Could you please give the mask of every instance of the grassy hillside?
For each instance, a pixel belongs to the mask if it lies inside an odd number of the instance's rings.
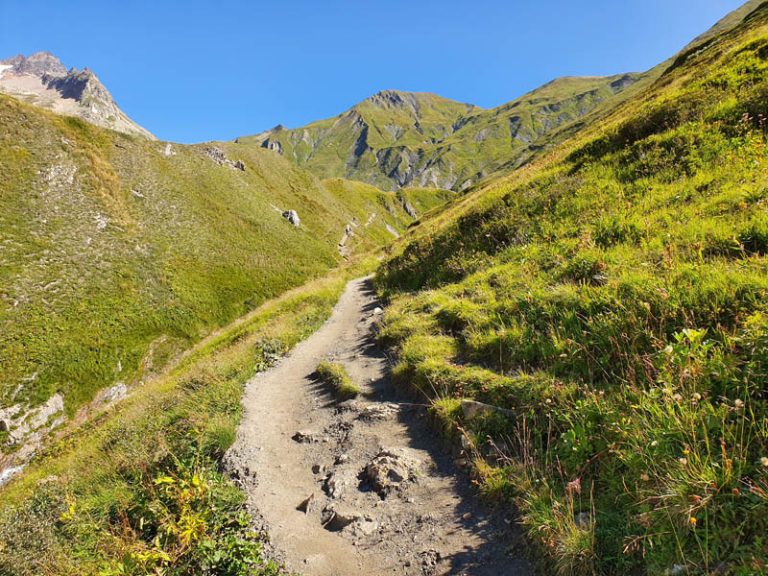
[[[278,151],[288,159],[322,177],[345,177],[372,183],[384,189],[392,189],[404,186],[426,186],[462,190],[500,168],[519,166],[537,151],[551,143],[555,136],[642,78],[638,75],[627,74],[606,78],[563,78],[550,83],[508,104],[489,110],[451,101],[432,94],[382,91],[337,117],[290,130],[281,127],[253,137],[239,139],[244,143],[255,143]]]
[[[266,535],[255,531],[244,502],[245,496],[234,482],[220,473],[220,460],[234,439],[242,408],[240,401],[245,382],[256,372],[269,368],[279,356],[317,329],[326,320],[351,274],[370,270],[371,265],[363,263],[352,271],[341,271],[310,283],[264,305],[195,348],[178,367],[147,380],[133,395],[53,443],[4,489],[0,501],[0,573],[5,576],[78,575],[120,576],[216,574],[220,576],[271,575],[281,573],[276,564],[263,558]]]
[[[363,184],[338,181],[327,185],[267,150],[227,143],[192,146],[167,145],[103,130],[78,119],[57,116],[0,95],[0,363],[0,439],[5,453],[20,445],[25,411],[59,397],[69,418],[106,386],[139,382],[210,331],[257,307],[262,302],[328,271],[342,260],[337,246],[349,222],[360,223],[346,245],[346,254],[368,250],[391,240],[415,219],[406,212],[404,199]],[[277,209],[298,211],[302,226],[294,228]],[[446,192],[424,193],[425,209],[446,198]],[[210,152],[215,145],[226,155],[222,158]],[[236,161],[244,162],[245,171],[233,167]]]
[[[396,378],[433,398],[435,415],[453,434],[467,434],[478,482],[486,496],[517,506],[548,574],[762,574],[768,570],[768,401],[765,384],[768,379],[768,199],[768,4],[763,4],[740,25],[681,55],[654,84],[525,169],[488,183],[444,210],[397,251],[378,275],[379,288],[392,299],[381,338],[397,351]],[[492,408],[471,419],[460,403],[469,398],[514,411],[514,419]]]

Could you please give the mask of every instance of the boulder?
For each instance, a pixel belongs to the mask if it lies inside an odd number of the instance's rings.
[[[282,216],[292,224],[293,226],[298,227],[300,226],[300,218],[295,210],[288,210],[282,212]]]

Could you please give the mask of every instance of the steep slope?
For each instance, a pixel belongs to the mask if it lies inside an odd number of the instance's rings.
[[[768,402],[765,385],[768,372],[768,253],[766,121],[768,114],[768,3],[761,3],[736,25],[732,19],[693,50],[684,51],[652,85],[525,168],[483,184],[413,234],[383,267],[376,282],[392,301],[381,336],[397,352],[396,378],[433,398],[436,417],[462,439],[484,493],[503,502],[513,501],[550,574],[763,574],[768,570],[765,534],[768,527]],[[487,403],[479,417],[467,398]]]
[[[639,75],[627,74],[608,78],[565,78],[557,80],[514,101],[491,110],[482,110],[474,106],[455,102],[430,94],[383,91],[362,102],[340,116],[291,130],[280,127],[253,137],[240,138],[240,142],[253,142],[277,151],[298,165],[303,166],[323,177],[339,176],[364,181],[389,189],[407,186],[426,186],[464,190],[478,180],[504,166],[519,166],[537,150],[548,144],[552,134],[580,119],[639,80]]]
[[[80,71],[74,68],[67,70],[58,58],[47,52],[39,52],[27,57],[20,55],[0,61],[0,91],[24,100],[32,104],[63,114],[80,117],[97,125],[126,133],[155,139],[148,131],[135,123],[118,107],[111,95],[90,69]]]
[[[0,96],[0,429],[3,452],[16,458],[27,454],[17,449],[41,430],[69,417],[107,387],[116,386],[100,401],[120,394],[165,364],[172,357],[215,328],[251,310],[260,303],[331,269],[345,257],[385,244],[404,231],[417,215],[408,199],[359,183],[335,181],[327,185],[268,151],[229,143],[184,146],[155,142],[97,128],[77,118],[58,116],[31,107],[7,96]],[[424,193],[423,210],[450,197],[448,192]]]

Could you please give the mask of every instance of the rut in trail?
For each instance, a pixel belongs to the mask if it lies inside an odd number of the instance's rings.
[[[368,278],[350,282],[327,323],[276,366],[250,380],[243,399],[245,412],[235,444],[227,455],[227,465],[247,491],[250,510],[269,533],[273,555],[291,571],[312,576],[336,576],[401,574],[512,575],[526,576],[532,572],[519,553],[520,540],[512,518],[485,510],[475,501],[466,478],[454,466],[451,455],[428,427],[425,409],[398,396],[390,384],[387,358],[375,345],[372,332],[380,312]],[[338,403],[327,389],[312,377],[318,363],[326,358],[342,363],[364,392],[357,400]]]

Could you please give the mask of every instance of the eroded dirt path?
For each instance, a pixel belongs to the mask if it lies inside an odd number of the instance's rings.
[[[270,535],[274,555],[292,571],[313,576],[330,576],[404,574],[529,575],[531,571],[515,549],[520,543],[512,519],[483,509],[470,494],[468,481],[455,469],[452,457],[428,427],[425,409],[398,396],[389,382],[387,358],[376,346],[371,333],[380,313],[368,279],[351,281],[326,324],[272,369],[256,376],[247,386],[244,399],[245,412],[236,443],[227,455],[228,467],[248,492],[250,509]],[[325,358],[343,363],[364,392],[357,400],[337,403],[330,391],[312,377],[318,363]]]

